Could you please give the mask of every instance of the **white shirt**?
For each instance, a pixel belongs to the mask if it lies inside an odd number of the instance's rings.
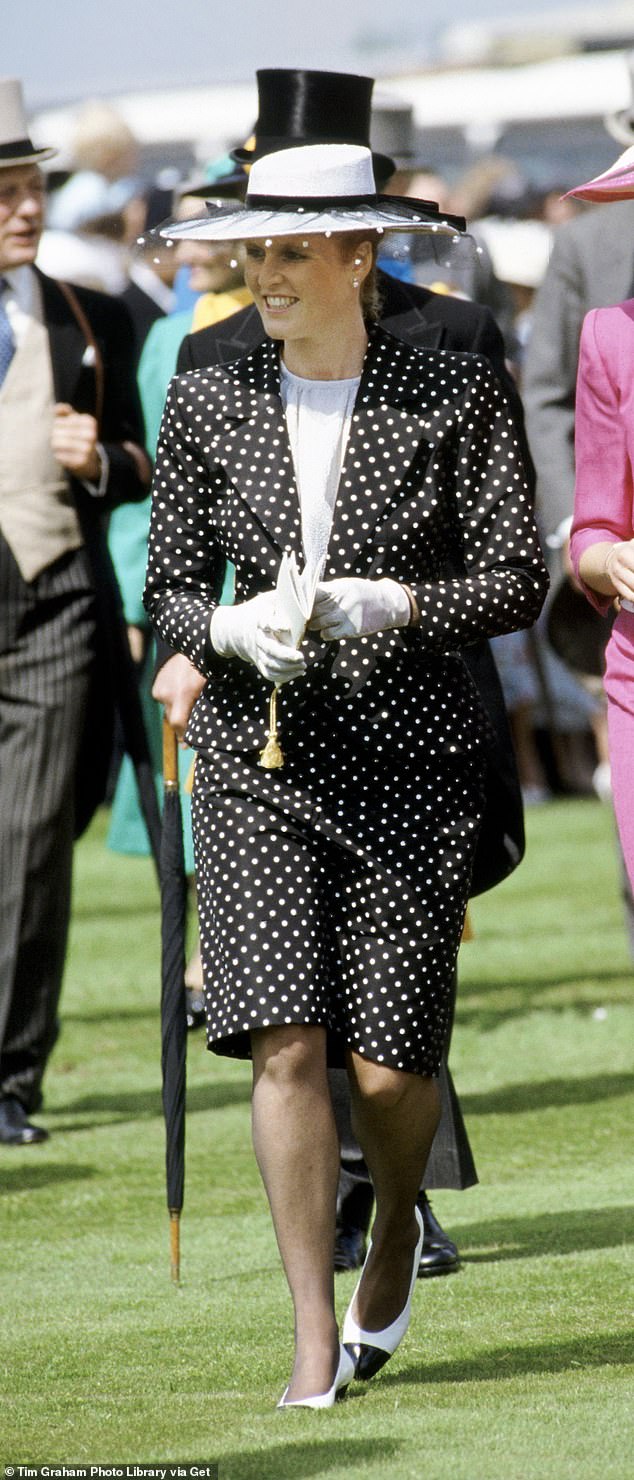
[[[303,547],[307,566],[315,568],[327,553],[336,499],[360,377],[340,380],[305,379],[292,374],[282,361],[280,391],[285,413],[299,495]]]
[[[36,275],[27,264],[10,270],[5,270],[3,274],[8,286],[3,299],[15,344],[17,348],[24,339],[30,320],[34,320],[40,324],[44,325],[44,317],[41,290]]]

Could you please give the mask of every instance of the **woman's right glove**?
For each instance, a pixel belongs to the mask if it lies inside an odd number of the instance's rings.
[[[276,626],[276,591],[269,591],[258,595],[248,601],[231,606],[218,606],[211,617],[210,638],[215,651],[222,657],[236,657],[253,664],[266,680],[278,687],[304,673],[306,667],[305,660],[300,651],[283,640],[284,634]]]

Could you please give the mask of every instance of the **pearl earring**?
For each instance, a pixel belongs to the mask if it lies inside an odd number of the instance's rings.
[[[352,283],[353,288],[357,289],[359,286],[359,281],[357,277],[353,278]]]

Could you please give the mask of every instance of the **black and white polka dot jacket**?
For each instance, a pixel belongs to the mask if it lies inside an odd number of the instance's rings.
[[[390,576],[410,585],[421,612],[421,625],[330,645],[307,638],[308,676],[285,686],[281,693],[288,713],[308,703],[323,685],[354,709],[355,723],[376,725],[376,715],[415,713],[422,687],[432,676],[455,718],[459,690],[474,692],[458,653],[479,639],[531,625],[540,611],[548,585],[517,440],[505,395],[486,361],[477,355],[412,348],[380,329],[371,332],[340,482],[324,580],[351,574],[368,578]],[[158,633],[173,648],[186,654],[210,680],[192,715],[187,739],[201,749],[249,750],[262,742],[264,704],[270,688],[250,664],[217,657],[209,640],[209,620],[221,593],[227,559],[236,567],[235,601],[243,601],[275,585],[282,552],[289,549],[303,563],[298,495],[279,388],[279,347],[268,339],[247,356],[226,366],[176,376],[169,388],[156,458],[145,605]]]

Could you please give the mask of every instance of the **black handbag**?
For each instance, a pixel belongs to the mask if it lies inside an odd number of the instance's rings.
[[[485,805],[475,854],[470,892],[472,898],[494,887],[508,877],[522,860],[525,850],[525,836],[523,802],[513,743],[500,680],[489,644],[484,641],[463,651],[462,657],[477,688],[488,720],[487,735],[487,763],[484,781]]]
[[[602,679],[604,671],[604,654],[616,613],[613,605],[605,616],[595,609],[569,577],[565,574],[550,602],[546,624],[548,640],[558,657],[579,677],[585,679]]]

